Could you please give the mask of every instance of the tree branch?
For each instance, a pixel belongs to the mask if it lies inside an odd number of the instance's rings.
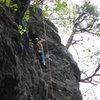
[[[80,82],[91,82],[93,77],[98,75],[97,74],[97,73],[100,69],[100,65],[99,63],[98,67],[97,67],[92,75],[87,77],[88,78],[82,79],[81,78]]]
[[[16,2],[18,6],[18,10],[16,12],[15,16],[15,20],[18,25],[22,23],[22,20],[24,16],[24,14],[28,7],[30,3],[30,0],[16,0]]]

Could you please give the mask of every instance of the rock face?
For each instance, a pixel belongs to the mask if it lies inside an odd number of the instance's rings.
[[[0,100],[82,100],[82,97],[79,88],[80,72],[78,67],[76,63],[73,59],[71,55],[61,43],[60,37],[59,37],[57,33],[58,33],[57,28],[49,21],[41,16],[32,16],[30,21],[29,22],[29,27],[31,27],[33,33],[38,33],[39,36],[42,37],[42,35],[46,37],[46,43],[44,47],[45,49],[46,60],[47,70],[41,67],[37,58],[31,42],[29,42],[29,37],[28,39],[27,34],[22,36],[19,34],[17,26],[13,19],[11,19],[11,17],[4,15],[8,12],[1,12],[0,10]]]

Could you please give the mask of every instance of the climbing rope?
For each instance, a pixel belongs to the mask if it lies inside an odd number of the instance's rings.
[[[51,100],[53,100],[53,92],[52,79],[53,81],[52,76],[50,64],[50,61],[48,59],[48,66],[49,72],[50,76],[49,74],[50,78],[50,82],[51,94]],[[48,55],[49,53],[48,44],[47,39],[46,28],[45,23],[43,18],[43,24],[44,30],[44,34],[46,42],[46,47]]]
[[[50,60],[48,59],[48,71],[49,71],[49,76],[50,76],[50,87],[49,87],[49,84],[47,88],[46,94],[48,94],[46,96],[47,99],[50,98],[50,100],[53,100],[53,86],[52,86],[52,80],[54,80],[52,79],[51,67],[50,67]],[[45,23],[44,19],[42,19],[43,21],[44,36],[45,36],[45,40],[46,40],[46,49],[47,49],[47,52],[49,55],[48,42],[47,42],[46,25],[48,26],[48,24]],[[42,74],[43,75],[43,72],[40,64],[39,61],[37,62],[40,68],[40,74]],[[53,30],[53,28],[51,26],[50,29],[52,29]],[[47,90],[50,88],[50,91]],[[50,96],[49,96],[49,93],[50,93]],[[40,75],[38,76],[41,77]],[[46,25],[45,24],[46,24]],[[54,30],[55,31],[55,30]]]
[[[43,73],[42,68],[37,57],[35,50],[33,51],[35,52],[34,55],[35,53],[34,58],[36,61],[35,61],[35,65],[38,69],[39,68],[37,75],[38,74],[37,78],[38,82],[38,88],[37,90],[40,91],[38,89],[40,89],[40,80],[39,82],[40,78],[43,78],[43,75],[42,77]],[[39,98],[38,97],[38,94],[34,95],[36,96],[35,99]],[[35,72],[37,71],[35,70],[34,70]],[[33,48],[34,48],[34,47],[33,46]],[[36,59],[37,59],[38,60],[36,60]],[[37,93],[38,93],[39,92],[37,92]]]

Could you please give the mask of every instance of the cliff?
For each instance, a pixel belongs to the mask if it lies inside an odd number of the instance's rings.
[[[61,40],[58,34],[57,28],[55,27],[53,23],[46,19],[41,16],[37,16],[33,15],[30,19],[29,23],[28,24],[30,29],[31,26],[33,34],[34,33],[38,33],[39,37],[45,36],[46,40],[46,44],[44,44],[45,51],[46,61],[47,70],[43,69],[40,65],[33,48],[33,45],[28,36],[28,34],[21,36],[21,35],[18,30],[18,27],[14,20],[10,15],[11,14],[1,9],[0,12],[0,100],[82,100],[82,97],[79,89],[80,71],[76,63],[73,59],[72,56],[61,43]]]

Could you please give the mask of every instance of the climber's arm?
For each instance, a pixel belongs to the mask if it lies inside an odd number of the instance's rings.
[[[43,42],[47,41],[46,40],[42,38],[40,41]]]

